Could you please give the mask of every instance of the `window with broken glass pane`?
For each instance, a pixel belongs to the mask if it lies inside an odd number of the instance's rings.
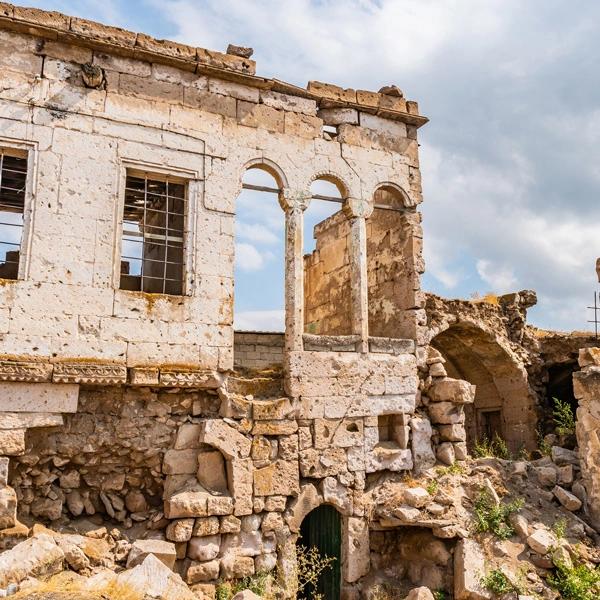
[[[120,285],[121,289],[146,292],[179,295],[183,295],[184,263],[184,240],[187,186],[182,181],[146,174],[128,173],[126,178],[121,255],[121,270]]]
[[[0,278],[11,279],[17,279],[22,238],[27,175],[27,154],[0,148]]]

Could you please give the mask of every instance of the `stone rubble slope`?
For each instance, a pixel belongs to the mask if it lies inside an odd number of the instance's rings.
[[[482,582],[484,575],[500,569],[509,580],[530,595],[550,599],[558,597],[546,580],[558,564],[571,564],[582,561],[591,565],[600,564],[599,534],[587,524],[587,500],[580,479],[579,461],[575,452],[555,446],[550,455],[532,461],[483,458],[457,463],[451,467],[432,467],[416,478],[394,475],[374,487],[366,507],[375,530],[390,531],[403,526],[406,538],[424,528],[431,532],[434,540],[422,551],[437,564],[454,563],[454,599],[488,599],[492,597]],[[104,589],[108,598],[119,590],[128,590],[126,599],[191,600],[207,598],[200,585],[189,586],[173,571],[178,544],[163,539],[149,528],[144,536],[96,526],[84,518],[70,525],[81,533],[53,531],[37,524],[30,529],[21,524],[26,536],[0,555],[0,594],[21,589],[17,597],[51,599],[51,592],[44,592],[45,587],[91,593]],[[478,533],[475,526],[475,504],[483,491],[497,505],[523,499],[523,507],[509,517],[514,534],[504,541],[490,533]],[[429,600],[435,590],[416,585],[405,590],[406,598]],[[458,541],[449,552],[444,545],[444,541]],[[255,598],[248,590],[235,598]],[[373,589],[386,580],[373,578]],[[558,535],[557,522],[562,524],[564,536]]]

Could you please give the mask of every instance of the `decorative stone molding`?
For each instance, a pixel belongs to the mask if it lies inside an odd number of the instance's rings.
[[[2,360],[0,363],[0,381],[35,382],[47,382],[52,379],[53,365],[46,363],[36,362],[16,361]]]
[[[223,382],[223,377],[218,373],[214,371],[197,371],[161,370],[159,378],[160,386],[165,387],[210,388],[218,388],[222,386]]]
[[[127,369],[124,365],[104,364],[60,363],[55,363],[52,380],[55,383],[71,383],[105,385],[116,385],[126,383],[127,379]]]

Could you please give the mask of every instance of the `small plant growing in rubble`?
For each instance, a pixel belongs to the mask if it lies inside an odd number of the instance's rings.
[[[550,575],[547,579],[548,583],[560,593],[560,597],[569,600],[596,600],[600,591],[600,567],[591,567],[582,563],[573,566],[562,563],[558,565],[555,573]]]
[[[536,431],[538,444],[538,449],[540,453],[544,456],[551,456],[551,445],[545,440],[545,436],[542,430],[539,427]]]
[[[335,557],[321,556],[317,548],[313,546],[309,548],[299,543],[296,548],[296,560],[292,574],[286,574],[282,572],[279,563],[278,566],[280,585],[286,592],[295,588],[298,598],[310,597],[310,600],[324,600],[322,594],[314,593],[317,584],[322,573],[331,568],[335,560]]]
[[[561,539],[565,537],[567,525],[567,521],[565,518],[561,518],[553,524],[552,529],[558,539]]]
[[[426,490],[430,496],[434,496],[437,492],[439,488],[439,482],[436,480],[431,480],[426,487]]]
[[[446,591],[441,589],[434,591],[433,594],[434,600],[446,600],[448,599],[448,595]]]
[[[558,435],[571,435],[575,433],[575,420],[573,410],[569,403],[553,397],[554,406],[553,411],[553,419],[555,426],[555,430]]]
[[[482,439],[475,442],[473,452],[475,457],[479,458],[488,457],[494,457],[507,460],[511,458],[505,441],[496,433],[491,441],[485,435]]]
[[[491,532],[496,535],[499,539],[509,539],[514,533],[514,529],[509,520],[510,515],[520,511],[524,504],[523,499],[518,499],[508,503],[501,503],[497,504],[488,491],[482,488],[474,504],[475,516],[475,527],[477,532]]]
[[[445,467],[436,467],[436,471],[439,476],[448,475],[457,475],[466,473],[466,468],[459,463],[455,461],[452,465]]]
[[[519,591],[502,570],[498,569],[493,569],[488,574],[481,578],[481,582],[484,587],[495,595],[501,596],[513,592],[517,592]]]

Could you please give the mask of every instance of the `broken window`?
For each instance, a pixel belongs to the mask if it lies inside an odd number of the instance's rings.
[[[187,189],[183,181],[166,176],[134,172],[128,172],[126,178],[121,257],[121,270],[120,285],[121,289],[151,293],[182,295],[184,280],[184,240],[187,200]]]
[[[0,149],[0,278],[11,279],[18,279],[19,260],[23,229],[25,199],[27,175],[27,153],[14,150]]]

